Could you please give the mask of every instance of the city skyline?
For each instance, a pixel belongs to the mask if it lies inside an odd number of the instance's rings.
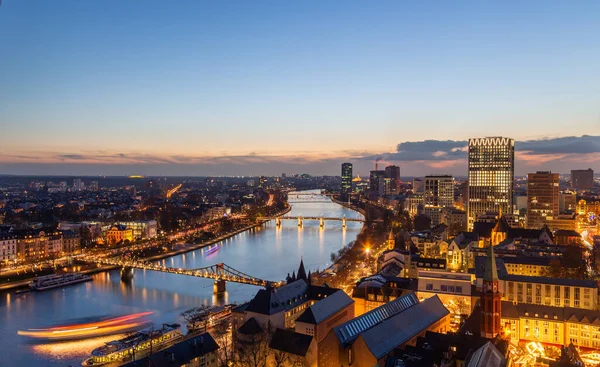
[[[269,155],[259,155],[255,154],[231,156],[193,157],[159,157],[146,154],[131,154],[100,152],[96,155],[90,153],[66,155],[47,153],[49,155],[28,156],[0,153],[0,174],[16,175],[123,176],[138,174],[148,176],[251,176],[307,173],[317,175],[339,175],[339,165],[346,161],[353,164],[354,176],[358,175],[368,179],[369,172],[375,168],[375,163],[379,163],[380,170],[391,164],[400,166],[403,177],[422,177],[428,175],[450,174],[456,176],[467,176],[467,140],[460,140],[430,140],[399,143],[396,152],[368,154],[364,152],[329,157]],[[569,174],[571,170],[592,168],[595,172],[600,171],[600,136],[585,135],[578,137],[573,136],[560,138],[519,141],[515,141],[515,175],[522,176],[541,170],[564,174]],[[5,160],[13,156],[15,161]]]
[[[0,174],[207,175],[252,175],[288,173],[334,174],[343,160],[353,162],[356,172],[366,176],[376,158],[401,166],[405,176],[433,174],[467,174],[459,152],[470,137],[507,136],[517,140],[516,174],[523,175],[537,168],[567,173],[573,168],[600,168],[600,113],[596,97],[600,80],[595,66],[600,64],[599,24],[600,3],[566,4],[562,2],[482,4],[475,2],[426,4],[383,1],[367,6],[357,1],[324,4],[317,2],[278,4],[166,2],[76,2],[64,0],[32,4],[7,0],[0,9],[0,44],[6,52],[0,74],[0,119],[4,128],[0,141]],[[519,152],[519,142],[532,149]]]

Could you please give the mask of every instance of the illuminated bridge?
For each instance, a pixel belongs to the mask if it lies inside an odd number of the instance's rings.
[[[177,268],[162,266],[154,262],[127,260],[116,258],[106,258],[104,259],[95,259],[95,262],[104,265],[120,266],[124,269],[133,268],[163,272],[168,273],[185,275],[211,279],[215,280],[214,287],[215,293],[221,293],[225,291],[225,282],[231,282],[261,286],[266,286],[268,285],[276,287],[282,285],[282,282],[274,282],[261,279],[251,276],[235,269],[223,263],[216,264],[206,267],[194,269]]]
[[[364,223],[366,220],[359,218],[333,217],[315,216],[281,216],[277,217],[259,217],[258,220],[262,220],[266,221],[271,220],[275,220],[277,226],[280,226],[282,220],[298,220],[298,227],[302,227],[305,220],[317,220],[320,222],[320,226],[323,227],[325,221],[341,221],[343,226],[346,227],[346,222],[359,222]]]

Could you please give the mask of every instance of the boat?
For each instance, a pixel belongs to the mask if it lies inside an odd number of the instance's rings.
[[[231,305],[219,306],[215,306],[208,308],[198,310],[190,319],[187,326],[189,332],[206,329],[206,331],[226,321],[231,318],[233,309],[236,305],[232,303]]]
[[[121,339],[108,342],[103,346],[94,349],[91,353],[91,357],[82,363],[82,366],[99,366],[115,362],[126,362],[131,360],[135,357],[137,359],[145,357],[150,354],[158,351],[170,345],[175,341],[183,337],[180,328],[180,324],[163,324],[162,328],[158,330],[148,329],[134,333]]]
[[[217,250],[218,252],[219,246],[220,245],[216,245],[212,247],[205,251],[205,255],[209,255],[216,252]]]
[[[34,290],[41,291],[78,283],[84,282],[92,280],[92,277],[88,275],[79,273],[70,273],[66,274],[59,274],[36,277],[33,281],[29,283],[29,287]]]
[[[19,335],[37,339],[44,339],[54,341],[89,338],[136,331],[146,326],[150,322],[145,317],[153,313],[151,312],[142,312],[132,314],[116,316],[98,316],[72,320],[68,323],[45,328],[36,329],[20,330],[16,333]]]
[[[31,292],[31,289],[27,288],[26,289],[22,289],[15,291],[15,293],[16,295],[26,293]]]

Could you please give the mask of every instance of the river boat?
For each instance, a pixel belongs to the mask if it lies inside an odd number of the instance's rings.
[[[232,311],[236,304],[230,304],[232,305],[219,306],[215,306],[197,311],[190,319],[187,325],[188,331],[199,331],[201,330],[206,331],[230,319],[232,315]]]
[[[91,353],[91,357],[82,363],[82,366],[99,366],[111,363],[120,362],[124,362],[145,357],[150,354],[158,351],[167,347],[183,336],[180,330],[180,324],[163,324],[162,328],[158,330],[148,329],[134,333],[121,339],[108,342],[103,346],[94,349]]]
[[[205,255],[209,255],[214,253],[218,251],[219,249],[219,245],[216,245],[210,248],[205,251]]]
[[[68,285],[75,284],[92,280],[92,277],[88,275],[79,273],[69,273],[67,274],[58,274],[36,277],[33,281],[29,283],[29,287],[34,290],[41,291],[47,290]]]
[[[17,331],[18,335],[36,339],[43,339],[53,341],[57,341],[89,338],[130,332],[138,330],[148,325],[149,320],[144,318],[153,312],[141,312],[137,313],[117,316],[96,316],[76,319],[64,324],[44,328],[23,330]]]

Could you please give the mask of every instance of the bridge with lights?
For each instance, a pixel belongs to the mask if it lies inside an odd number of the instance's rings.
[[[282,282],[276,282],[264,280],[244,273],[229,266],[227,264],[221,263],[202,268],[190,269],[169,267],[163,266],[154,262],[130,260],[119,258],[101,258],[94,261],[102,265],[120,266],[123,269],[140,269],[205,278],[214,280],[214,294],[223,293],[226,289],[226,282],[231,282],[261,286],[270,286],[277,287],[283,284]]]
[[[319,221],[321,227],[325,227],[324,226],[325,221],[341,221],[343,227],[346,227],[347,222],[357,222],[364,223],[365,221],[364,219],[358,218],[334,217],[314,216],[280,216],[276,217],[261,217],[257,218],[264,221],[275,220],[277,227],[281,226],[281,220],[297,220],[298,224],[298,227],[302,227],[304,221],[310,220]]]

